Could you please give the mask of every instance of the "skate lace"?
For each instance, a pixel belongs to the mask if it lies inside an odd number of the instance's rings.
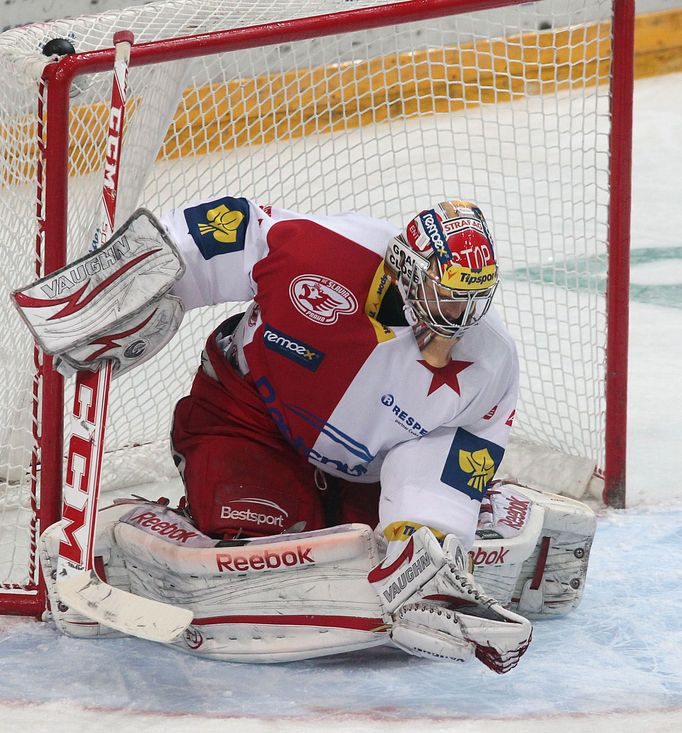
[[[495,601],[492,598],[486,595],[480,586],[470,579],[468,575],[463,575],[458,567],[450,562],[450,566],[454,578],[460,585],[462,590],[472,597],[477,602],[485,605],[489,605]]]

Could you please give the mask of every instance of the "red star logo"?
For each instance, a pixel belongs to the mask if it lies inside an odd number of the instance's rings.
[[[427,395],[429,395],[444,385],[448,385],[460,396],[460,387],[458,379],[458,374],[469,366],[473,364],[473,362],[451,360],[445,367],[437,367],[431,366],[426,360],[419,360],[418,363],[422,365],[430,371],[433,375],[432,379]]]

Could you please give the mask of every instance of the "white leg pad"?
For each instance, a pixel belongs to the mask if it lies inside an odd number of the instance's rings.
[[[356,650],[389,643],[388,618],[366,576],[380,558],[372,530],[365,525],[349,525],[313,532],[259,538],[240,545],[220,547],[173,511],[158,504],[135,501],[105,509],[98,514],[96,549],[96,564],[108,583],[134,594],[193,610],[195,621],[174,645],[185,652],[225,661],[266,662],[290,661]],[[61,527],[59,522],[46,530],[41,539],[41,560],[47,581],[51,616],[60,632],[82,638],[121,636],[75,613],[61,603],[51,571],[56,565]]]
[[[254,540],[238,546],[200,548],[175,545],[138,527],[122,522],[113,528],[116,544],[123,556],[128,570],[132,592],[192,610],[196,619],[176,645],[182,651],[228,661],[277,662],[334,654],[378,645],[388,642],[384,616],[377,598],[367,579],[368,572],[379,559],[372,530],[364,525],[350,525],[314,532],[276,536]]]
[[[497,488],[501,493],[501,505],[511,508],[505,525],[497,515],[495,526],[503,530],[513,524],[517,524],[518,534],[510,537],[495,537],[495,531],[482,531],[470,553],[476,581],[502,605],[531,619],[564,615],[576,609],[583,596],[591,546],[596,529],[596,516],[588,506],[576,500],[511,484],[503,484]]]
[[[82,615],[66,606],[59,597],[56,581],[57,562],[61,535],[61,522],[56,522],[41,534],[39,547],[41,565],[46,584],[48,605],[45,618],[53,621],[59,631],[68,636],[79,638],[113,638],[125,636],[120,632],[102,625]],[[96,565],[100,568],[106,567],[106,579],[109,584],[126,591],[131,591],[128,575],[122,556],[115,546],[113,540],[113,526],[119,521],[120,517],[130,511],[130,503],[121,503],[98,511],[94,553],[96,560]]]

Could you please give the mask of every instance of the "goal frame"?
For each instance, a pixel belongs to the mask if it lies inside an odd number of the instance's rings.
[[[613,17],[610,104],[611,115],[609,172],[610,198],[608,218],[608,281],[606,297],[607,336],[605,377],[606,403],[605,429],[604,502],[613,507],[625,507],[627,400],[629,273],[634,33],[635,0],[613,0]],[[411,0],[379,7],[357,8],[328,14],[134,45],[130,60],[131,67],[301,40],[476,11],[519,5],[525,0]],[[45,181],[43,206],[38,205],[37,216],[39,224],[36,245],[37,275],[44,276],[66,264],[68,193],[69,107],[71,85],[77,77],[111,70],[114,62],[114,47],[106,49],[73,54],[46,66],[41,77],[47,90],[44,114],[49,136],[42,160]],[[36,351],[35,361],[39,379],[34,384],[34,416],[44,432],[40,439],[40,500],[36,508],[36,535],[61,517],[63,454],[64,379],[54,368],[52,358]],[[0,607],[4,613],[40,616],[45,606],[44,583],[41,576],[38,587],[23,595],[0,592]],[[31,473],[35,488],[37,469],[34,465]]]

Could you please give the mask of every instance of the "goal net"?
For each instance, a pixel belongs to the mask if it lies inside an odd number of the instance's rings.
[[[617,51],[627,56],[627,32],[614,23],[611,0],[476,1],[370,0],[167,0],[123,10],[18,28],[0,34],[0,233],[2,251],[0,324],[0,610],[37,612],[43,603],[35,554],[37,533],[59,517],[65,439],[63,417],[73,395],[34,344],[10,303],[8,293],[85,252],[98,222],[115,30],[135,32],[117,210],[118,223],[142,204],[158,214],[196,199],[230,194],[303,212],[359,211],[400,224],[437,201],[455,197],[475,200],[485,213],[496,239],[502,282],[496,298],[520,350],[522,387],[505,474],[575,496],[600,490],[605,469],[621,492],[623,455],[606,444],[609,414],[605,383],[617,370],[622,317],[607,296],[615,275],[608,264],[615,231],[627,246],[627,210],[616,220],[611,203],[628,172],[627,100],[616,153],[613,144],[619,98],[627,97],[627,71],[619,92],[612,79]],[[174,403],[188,391],[206,335],[241,303],[191,312],[169,347],[151,361],[112,383],[103,472],[102,492],[176,479],[167,440]],[[77,54],[60,61],[41,52],[47,42],[57,38],[69,40]],[[624,383],[616,381],[609,394],[611,404],[624,396]]]

